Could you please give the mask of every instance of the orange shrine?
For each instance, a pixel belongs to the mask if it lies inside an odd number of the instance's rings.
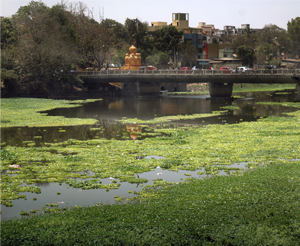
[[[129,48],[129,54],[127,53],[125,57],[125,66],[120,69],[125,70],[138,70],[141,66],[141,57],[140,53],[135,53],[137,52],[137,48],[133,45]]]

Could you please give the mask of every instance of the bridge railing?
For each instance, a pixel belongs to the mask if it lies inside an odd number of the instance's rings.
[[[194,75],[198,76],[203,75],[260,75],[283,75],[300,76],[300,69],[275,69],[273,70],[269,69],[247,70],[243,72],[231,71],[210,70],[208,69],[200,69],[198,70],[118,70],[96,71],[76,72],[72,72],[73,74],[77,74],[80,76],[90,76],[113,75],[168,75]]]

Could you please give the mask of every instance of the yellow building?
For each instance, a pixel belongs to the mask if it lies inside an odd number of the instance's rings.
[[[153,32],[166,26],[168,26],[167,22],[160,22],[156,21],[158,22],[151,22],[151,26],[148,27],[148,31],[151,32]]]
[[[172,16],[172,25],[176,27],[177,29],[183,31],[181,30],[185,29],[189,28],[189,14],[187,13],[173,13]]]
[[[129,54],[127,53],[125,57],[125,66],[120,68],[122,69],[120,70],[138,70],[141,66],[141,57],[140,53],[135,53],[137,52],[137,48],[133,45],[129,48]]]
[[[172,13],[172,25],[178,29],[179,31],[183,31],[185,29],[189,29],[189,14],[187,13]],[[156,21],[158,22],[151,22],[151,26],[148,27],[148,31],[151,32],[153,32],[166,26],[167,26],[167,22],[162,22]]]

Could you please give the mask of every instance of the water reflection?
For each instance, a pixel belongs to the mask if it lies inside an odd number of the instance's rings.
[[[100,202],[104,204],[112,204],[116,203],[115,196],[128,198],[135,196],[134,192],[139,192],[147,185],[153,185],[156,179],[162,179],[169,182],[182,182],[189,178],[203,178],[210,176],[205,174],[205,170],[204,168],[194,171],[180,170],[177,172],[167,170],[157,167],[153,171],[141,173],[138,174],[140,178],[144,178],[148,180],[148,182],[144,184],[133,184],[126,182],[122,182],[118,189],[112,189],[108,191],[105,189],[100,189],[84,190],[80,188],[74,188],[65,183],[38,183],[37,186],[41,188],[41,193],[37,194],[28,192],[20,193],[26,195],[26,200],[23,199],[13,200],[13,207],[6,207],[1,204],[1,212],[2,210],[1,219],[10,219],[13,217],[21,217],[20,215],[21,211],[26,211],[28,212],[33,209],[37,209],[41,213],[43,212],[42,208],[48,203],[54,203],[58,204],[58,208],[62,209],[63,207],[72,208],[73,205],[86,206],[92,206],[97,204]],[[108,178],[99,180],[104,184],[109,184],[113,182]],[[219,175],[228,175],[228,173],[224,172],[220,167]],[[146,158],[161,158],[157,156],[147,156]],[[88,171],[89,174],[93,174],[93,172]],[[119,183],[121,182],[117,179],[114,179]],[[133,193],[128,193],[129,189]],[[87,181],[91,179],[83,179]],[[76,180],[82,180],[81,178]]]
[[[294,90],[287,90],[282,93],[278,92],[254,92],[234,94],[243,98],[232,101],[215,101],[207,100],[209,96],[197,95],[171,96],[160,98],[104,98],[104,100],[86,104],[76,108],[62,108],[46,111],[49,116],[59,116],[85,118],[95,118],[99,122],[93,126],[75,126],[53,127],[21,127],[1,128],[1,143],[6,142],[7,145],[18,146],[42,146],[46,143],[61,142],[70,139],[86,140],[89,139],[102,138],[109,139],[113,138],[118,140],[127,139],[142,139],[141,133],[151,132],[151,127],[147,128],[139,126],[127,125],[121,124],[117,122],[123,118],[136,118],[146,120],[164,116],[209,113],[213,111],[223,110],[221,107],[235,105],[240,109],[229,110],[221,116],[212,116],[204,119],[182,120],[174,122],[180,126],[185,124],[194,125],[219,124],[233,124],[242,121],[255,121],[259,118],[273,115],[280,116],[287,112],[293,111],[296,109],[277,105],[260,105],[255,103],[260,102],[291,102],[295,101],[297,95]]]

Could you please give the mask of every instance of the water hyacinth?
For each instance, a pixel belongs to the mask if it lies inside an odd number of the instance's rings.
[[[23,141],[24,147],[10,146],[3,144],[1,152],[2,170],[10,170],[9,173],[17,176],[2,175],[1,203],[7,206],[12,206],[12,200],[27,197],[18,193],[22,192],[40,193],[42,189],[28,184],[46,182],[57,182],[61,184],[64,182],[71,187],[84,190],[91,189],[103,189],[107,190],[116,189],[121,185],[119,181],[139,184],[148,182],[148,179],[136,178],[134,174],[152,171],[158,166],[175,172],[179,170],[188,170],[192,171],[204,169],[198,175],[216,175],[222,170],[232,175],[241,175],[240,169],[225,168],[234,163],[248,162],[250,168],[254,168],[261,163],[267,164],[278,158],[287,159],[299,159],[299,111],[286,114],[294,117],[270,117],[266,119],[261,119],[256,122],[243,122],[233,125],[208,125],[199,128],[192,126],[165,128],[169,121],[210,117],[212,114],[201,114],[165,117],[156,118],[149,121],[144,121],[137,119],[122,119],[123,124],[134,124],[153,131],[145,133],[156,137],[132,141],[120,141],[113,139],[93,139],[84,141],[72,139],[61,142],[45,144],[41,147],[34,147],[34,141]],[[299,107],[299,103],[278,103],[278,105],[292,107]],[[40,117],[53,118],[44,116],[35,112],[30,114],[36,115],[37,120],[34,124],[39,125]],[[103,184],[99,179],[111,178],[111,184]],[[153,159],[139,158],[147,156],[160,156],[165,159]],[[45,100],[39,111],[47,109]],[[157,171],[158,177],[164,177],[163,171]],[[136,133],[136,126],[128,128]],[[11,112],[6,109],[5,118]],[[213,112],[214,115],[221,115],[221,112]],[[17,165],[21,168],[12,168],[11,165]],[[56,105],[64,105],[64,101]],[[20,186],[24,182],[28,185]],[[7,106],[9,101],[3,103]],[[91,131],[99,130],[97,127]],[[159,136],[159,132],[165,134]],[[93,174],[84,173],[88,171]],[[53,102],[49,100],[49,105]],[[52,124],[51,120],[47,123]]]
[[[18,192],[40,192],[39,188],[33,185],[37,182],[51,182],[66,183],[71,187],[91,189],[101,187],[101,179],[106,179],[113,188],[116,184],[111,181],[137,181],[136,174],[151,171],[162,174],[142,191],[133,193],[140,196],[132,198],[132,204],[120,205],[126,200],[122,197],[115,197],[119,205],[112,206],[98,205],[85,210],[80,206],[74,206],[66,214],[67,207],[61,208],[56,207],[60,202],[52,201],[41,211],[50,215],[34,218],[2,222],[2,242],[12,245],[20,245],[20,238],[29,244],[38,240],[42,244],[63,244],[67,238],[70,245],[80,244],[85,245],[91,242],[113,245],[124,244],[166,245],[171,243],[179,245],[195,245],[200,242],[218,245],[297,245],[299,238],[297,232],[299,228],[299,167],[300,149],[299,136],[300,110],[288,114],[284,117],[275,116],[253,122],[240,122],[234,125],[226,125],[164,129],[153,128],[155,132],[165,132],[165,136],[133,141],[124,141],[97,139],[86,141],[71,140],[39,147],[14,147],[4,144],[1,151],[2,171],[6,171],[1,180],[1,201],[8,204],[19,197]],[[183,183],[164,182],[164,172],[171,170],[175,172],[182,169],[198,172],[198,175],[211,175],[213,179],[197,179],[189,178]],[[231,177],[222,177],[217,174],[222,170],[230,172]],[[22,211],[25,217],[34,214],[34,210]],[[148,156],[161,156],[165,159],[143,158]],[[9,165],[19,165],[21,168],[9,168]],[[299,107],[299,103],[295,103],[290,107]],[[111,186],[103,186],[109,192]],[[291,106],[281,102],[280,106]],[[243,172],[246,166],[249,172]]]
[[[76,125],[93,124],[97,121],[93,119],[83,119],[79,121],[76,119],[61,117],[50,117],[43,114],[38,113],[37,111],[44,111],[49,110],[55,108],[59,108],[68,107],[66,108],[76,107],[80,106],[82,103],[96,101],[102,99],[93,99],[72,101],[64,100],[38,99],[39,98],[6,98],[1,100],[1,127],[22,126],[53,126],[72,125]]]

